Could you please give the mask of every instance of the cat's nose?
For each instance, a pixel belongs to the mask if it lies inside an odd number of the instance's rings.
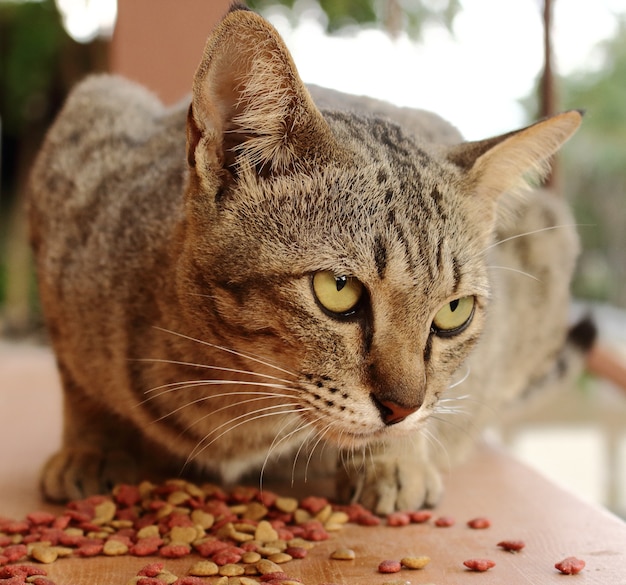
[[[372,395],[372,399],[379,411],[383,422],[387,425],[392,425],[403,421],[411,414],[417,410],[420,406],[409,406],[409,407],[401,405],[390,400],[381,400]]]

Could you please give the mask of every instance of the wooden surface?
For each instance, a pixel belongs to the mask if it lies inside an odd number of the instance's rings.
[[[381,585],[387,582],[446,585],[489,584],[508,585],[565,583],[609,585],[626,585],[626,524],[604,511],[584,503],[551,483],[496,448],[484,446],[467,464],[449,472],[446,477],[447,493],[433,514],[454,516],[456,525],[439,529],[431,523],[400,528],[383,526],[375,528],[348,526],[330,540],[316,546],[304,561],[294,561],[282,567],[290,574],[301,578],[305,584]],[[40,501],[37,490],[37,476],[40,465],[60,442],[60,395],[52,358],[47,350],[0,345],[0,515],[20,519],[28,512],[40,509],[61,510]],[[125,585],[151,558],[118,557],[114,558],[64,559],[45,567],[49,575],[58,585]],[[377,572],[378,563],[384,559],[397,559],[409,555],[428,555],[433,560],[424,570],[385,576]],[[584,559],[588,565],[581,574],[569,577],[559,574],[554,568],[555,562],[572,555]],[[485,556],[496,562],[496,567],[485,573],[478,574],[465,570],[463,560]],[[495,546],[502,539],[523,539],[527,548],[519,554],[506,553]],[[355,561],[331,561],[328,555],[339,546],[355,549],[357,557]],[[183,576],[195,558],[189,558],[166,562],[166,569]],[[493,526],[484,530],[471,530],[465,521],[478,516],[488,516]]]

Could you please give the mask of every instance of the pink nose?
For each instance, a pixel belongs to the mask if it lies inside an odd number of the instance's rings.
[[[372,395],[373,400],[379,411],[383,422],[387,425],[391,425],[396,424],[406,419],[409,415],[418,410],[419,406],[411,406],[409,407],[401,405],[389,400],[380,400]]]

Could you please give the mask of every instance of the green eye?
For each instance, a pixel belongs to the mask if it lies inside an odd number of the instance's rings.
[[[475,298],[472,296],[465,296],[451,301],[443,306],[436,314],[433,320],[433,326],[437,334],[444,337],[449,337],[461,332],[471,321],[473,317],[475,305]]]
[[[332,313],[339,315],[344,315],[348,314],[354,310],[358,304],[363,294],[363,286],[361,282],[354,277],[344,276],[336,276],[330,271],[321,271],[314,274],[312,282],[315,297],[322,307]]]

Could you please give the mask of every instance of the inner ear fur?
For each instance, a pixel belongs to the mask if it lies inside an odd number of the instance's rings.
[[[309,160],[330,159],[335,146],[330,130],[299,77],[289,52],[275,29],[259,15],[244,9],[233,9],[227,14],[207,40],[202,60],[194,77],[192,99],[188,122],[188,161],[200,171],[214,172],[219,168],[229,167],[236,173],[238,165],[247,164],[264,173],[280,173],[296,168]]]
[[[495,199],[501,194],[527,186],[524,178],[531,173],[543,178],[549,169],[548,163],[551,156],[573,135],[580,125],[583,113],[577,110],[571,110],[546,119],[523,129],[485,140],[461,144],[448,150],[446,158],[466,171],[466,183],[471,190]]]

